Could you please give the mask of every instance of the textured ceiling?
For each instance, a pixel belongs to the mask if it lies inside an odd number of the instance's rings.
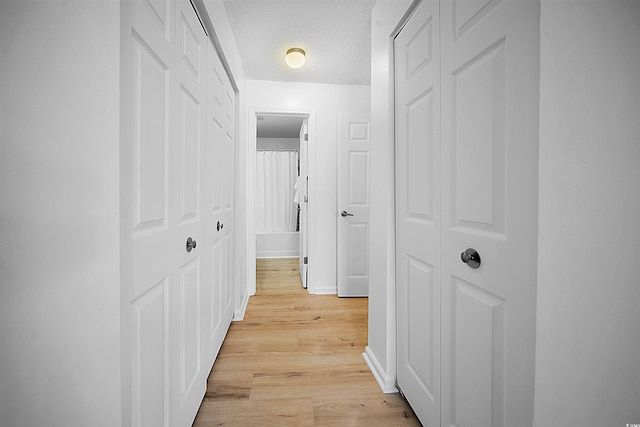
[[[375,0],[223,0],[244,66],[248,79],[293,82],[370,85],[370,16]],[[284,61],[285,52],[292,47],[299,47],[306,51],[306,64],[298,69],[290,69]]]

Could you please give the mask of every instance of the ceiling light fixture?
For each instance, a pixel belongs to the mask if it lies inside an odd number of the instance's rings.
[[[285,59],[288,66],[292,68],[300,68],[305,62],[305,50],[298,48],[292,48],[287,51]]]

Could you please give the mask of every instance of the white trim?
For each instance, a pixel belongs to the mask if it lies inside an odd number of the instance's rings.
[[[319,295],[336,295],[337,293],[336,284],[320,285],[316,284],[309,292],[310,294]]]
[[[394,40],[411,18],[423,0],[413,0],[396,26],[388,39],[389,57],[389,66],[388,83],[391,89],[389,117],[389,128],[391,145],[386,148],[391,150],[387,157],[390,165],[392,181],[391,192],[389,200],[391,210],[387,220],[387,233],[388,237],[387,244],[387,281],[388,285],[386,290],[387,300],[387,336],[386,359],[387,363],[386,378],[386,385],[396,390],[397,376],[397,288],[396,261],[396,176],[395,151],[396,136],[395,129],[396,125],[395,108],[396,79],[395,72],[395,53]]]
[[[297,259],[300,257],[299,256],[287,254],[281,256],[281,252],[267,252],[266,254],[258,255],[257,253],[256,258],[257,259]]]
[[[247,217],[247,248],[246,252],[247,262],[246,276],[247,280],[247,294],[251,296],[256,294],[256,280],[255,276],[256,266],[256,241],[255,218],[255,170],[256,164],[255,155],[257,140],[257,115],[276,115],[304,117],[308,119],[308,153],[307,157],[309,182],[309,251],[308,256],[311,261],[315,253],[315,230],[316,218],[314,206],[316,198],[316,188],[315,184],[316,170],[315,164],[316,158],[315,144],[316,140],[315,109],[285,110],[268,108],[248,107],[247,160]],[[316,289],[313,285],[311,262],[308,266],[308,291],[313,294],[324,293],[322,289]]]
[[[394,55],[393,40],[422,0],[396,0],[392,2],[378,2],[372,11],[372,19],[380,21],[378,26],[372,28],[371,134],[372,142],[372,168],[377,171],[372,176],[372,184],[377,190],[371,194],[373,204],[379,208],[371,210],[372,241],[378,243],[371,251],[370,303],[369,328],[370,335],[369,342],[372,346],[364,355],[382,390],[389,393],[395,388],[397,361],[396,348],[397,342],[396,325],[395,206],[395,166],[394,162],[395,142],[394,94],[395,90]],[[371,340],[373,333],[380,336],[380,340]],[[374,349],[380,358],[373,356]]]
[[[390,376],[385,373],[382,367],[372,351],[368,345],[362,355],[369,368],[380,387],[384,393],[397,393],[398,391],[395,385],[395,380],[394,376]]]
[[[234,310],[233,317],[232,321],[242,321],[244,318],[248,304],[250,295],[248,293],[244,296],[243,300],[240,305],[240,308]]]

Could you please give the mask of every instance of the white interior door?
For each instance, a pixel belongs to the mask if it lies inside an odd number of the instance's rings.
[[[537,155],[539,2],[468,1],[443,2],[438,14],[438,1],[424,1],[396,39],[397,117],[396,153],[397,195],[398,379],[399,385],[424,425],[491,426],[533,425],[533,413],[536,278],[537,194]],[[480,254],[469,257],[467,249],[474,249]],[[414,77],[421,82],[411,90]]]
[[[207,133],[207,64],[208,42],[207,37],[189,0],[177,0],[175,69],[177,102],[173,111],[176,116],[174,120],[175,155],[178,186],[173,199],[178,206],[174,246],[184,248],[177,253],[178,280],[170,300],[170,323],[172,330],[172,344],[170,350],[172,381],[171,393],[175,393],[172,399],[174,425],[191,425],[206,389],[207,367],[203,361],[202,322],[202,299],[203,287],[211,281],[211,246],[206,244],[207,229],[211,227],[208,221],[206,202],[210,197],[210,186],[208,177],[211,167],[203,154],[210,152],[205,140]],[[188,237],[200,243],[189,251],[187,245]]]
[[[218,229],[218,224],[223,224],[224,187],[224,158],[220,153],[223,146],[224,132],[224,112],[223,108],[224,90],[222,67],[214,51],[213,47],[210,42],[208,46],[209,54],[207,108],[208,137],[205,143],[204,157],[207,159],[206,166],[209,170],[207,178],[211,183],[211,194],[207,201],[209,210],[204,214],[210,217],[210,226],[206,231],[206,244],[210,245],[212,261],[211,284],[203,288],[202,302],[208,307],[202,311],[208,315],[204,320],[206,326],[203,341],[206,342],[205,353],[209,358],[218,352],[218,342],[223,329],[222,308],[222,290],[225,276],[224,265],[225,254],[222,236]]]
[[[537,237],[539,15],[539,1],[471,1],[442,2],[442,86],[442,285],[442,324],[443,424],[485,426],[530,426],[533,422]],[[469,247],[477,250],[482,261],[478,269],[472,269],[461,261],[461,253]]]
[[[437,0],[422,3],[394,42],[396,70],[396,124],[395,157],[396,183],[396,236],[397,324],[397,382],[412,407],[424,425],[439,426],[441,398],[440,383],[440,295],[441,291],[440,272],[440,89],[439,22],[439,5]]]
[[[337,289],[339,297],[368,297],[369,274],[370,166],[370,115],[366,113],[340,113],[338,119],[338,195],[337,204],[338,208],[337,223]]]
[[[210,249],[210,279],[203,288],[202,301],[204,305],[203,312],[206,316],[203,320],[204,328],[205,360],[209,361],[209,368],[219,351],[233,316],[232,309],[231,271],[230,264],[232,259],[233,217],[233,207],[234,141],[233,124],[235,111],[233,90],[221,62],[209,41],[208,46],[209,52],[207,110],[207,124],[209,128],[203,151],[203,168],[208,169],[205,178],[210,184],[210,194],[206,195],[207,209],[203,213],[208,219],[205,235]]]
[[[223,104],[224,136],[220,145],[220,152],[216,152],[222,160],[220,167],[222,174],[221,180],[223,189],[222,220],[220,227],[220,231],[224,239],[224,271],[222,291],[222,312],[224,332],[219,341],[220,346],[233,316],[233,260],[235,231],[234,190],[235,158],[235,128],[236,96],[229,79],[218,60],[216,64],[217,69],[223,80]]]
[[[123,215],[121,243],[122,264],[122,360],[130,360],[123,367],[123,410],[132,425],[184,426],[191,425],[204,395],[208,373],[230,322],[232,303],[230,270],[233,223],[233,147],[234,98],[228,80],[189,0],[163,2],[122,2],[122,70],[121,204]],[[225,232],[216,234],[217,217],[225,223]],[[222,81],[222,92],[213,82],[216,72]],[[222,105],[221,112],[212,107],[217,101]],[[208,56],[217,60],[209,64]]]
[[[304,119],[300,131],[300,148],[299,152],[300,168],[299,198],[300,210],[300,224],[299,237],[300,241],[299,250],[299,271],[303,288],[307,288],[308,284],[308,238],[309,234],[308,211],[308,143],[308,119]]]
[[[180,248],[176,247],[175,231],[177,210],[173,198],[177,188],[175,153],[170,144],[173,136],[172,112],[168,106],[175,102],[176,94],[174,78],[175,2],[162,7],[156,3],[122,2],[123,71],[122,90],[121,199],[123,222],[121,234],[122,278],[121,294],[122,314],[123,390],[123,411],[131,426],[170,426],[170,381],[169,358],[170,340],[169,304],[172,291],[179,281],[176,257]]]

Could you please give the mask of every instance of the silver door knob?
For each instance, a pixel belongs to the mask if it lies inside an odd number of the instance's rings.
[[[341,215],[342,217],[353,216],[353,214],[349,213],[344,210],[341,213]]]
[[[186,244],[186,248],[187,252],[191,252],[193,250],[191,249],[195,249],[197,244],[196,240],[195,240],[190,237],[188,237]]]
[[[478,252],[475,249],[469,248],[461,253],[461,258],[462,262],[466,264],[472,269],[476,269],[481,265],[481,260]]]

